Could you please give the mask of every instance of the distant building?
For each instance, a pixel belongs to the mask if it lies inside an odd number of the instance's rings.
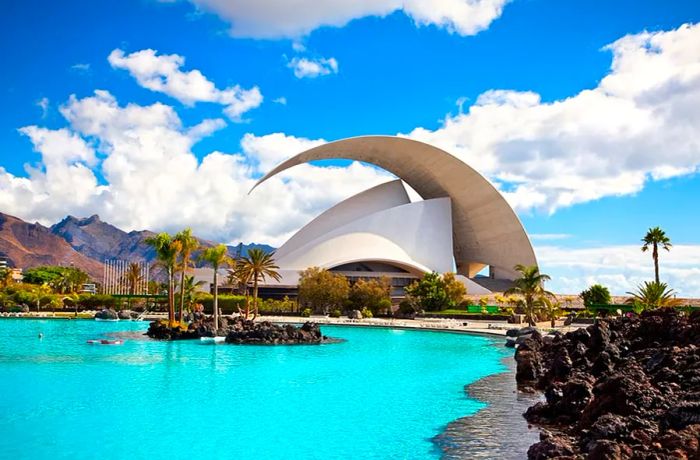
[[[536,265],[537,261],[528,237],[516,214],[500,193],[490,182],[469,166],[449,153],[427,144],[404,138],[385,136],[364,136],[328,143],[303,152],[280,164],[261,179],[254,188],[278,173],[297,165],[322,159],[347,159],[374,164],[396,175],[398,179],[387,182],[353,196],[329,209],[308,223],[275,252],[275,260],[281,269],[282,281],[268,280],[262,290],[270,294],[277,290],[286,291],[298,285],[300,271],[315,266],[338,272],[352,279],[387,276],[391,279],[393,294],[400,295],[407,284],[429,272],[456,272],[471,294],[485,294],[506,289],[518,275],[514,268],[515,264]],[[423,200],[411,201],[405,183],[417,192]]]
[[[97,285],[94,283],[84,283],[86,284],[82,284],[81,288],[78,293],[94,294],[92,295],[97,294]]]

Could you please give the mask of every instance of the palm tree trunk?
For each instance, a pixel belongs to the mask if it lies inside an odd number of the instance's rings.
[[[214,278],[213,276],[214,286],[213,308],[214,310],[213,314],[214,322],[214,332],[216,337],[219,328],[218,323],[219,325],[218,316],[218,291],[217,272],[217,268],[215,265],[214,270]]]
[[[655,280],[657,284],[660,282],[659,272],[658,255],[658,247],[656,243],[654,243],[653,250],[653,255],[655,271]]]
[[[254,283],[254,289],[253,293],[254,303],[254,320],[258,315],[258,281],[257,276],[255,276]]]
[[[250,312],[250,308],[249,291],[247,285],[246,286],[244,291],[245,293],[245,303],[246,301],[245,308],[245,319],[247,320],[249,317]]]
[[[174,275],[172,269],[168,268],[168,280],[169,284],[168,289],[168,318],[169,326],[173,326],[174,321],[175,317],[174,300]]]
[[[178,321],[182,323],[184,306],[185,294],[185,278],[186,274],[187,260],[183,259],[183,266],[181,274],[181,287],[179,313]]]

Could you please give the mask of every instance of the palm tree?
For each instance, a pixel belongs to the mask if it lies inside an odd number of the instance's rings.
[[[236,287],[234,289],[245,296],[245,318],[247,319],[250,312],[249,289],[250,280],[251,280],[249,271],[244,268],[242,261],[238,258],[233,266],[233,268],[228,270],[228,283]],[[239,315],[240,313],[240,306],[239,308]]]
[[[200,259],[205,261],[211,265],[214,269],[213,278],[213,308],[214,330],[218,332],[218,271],[221,266],[225,264],[230,264],[230,260],[228,256],[228,248],[223,244],[216,245],[218,246],[205,249],[200,256]]]
[[[541,301],[541,307],[543,312],[546,319],[550,320],[552,329],[556,326],[556,320],[562,316],[563,312],[560,301],[555,298],[556,297],[552,298],[544,296]]]
[[[191,255],[199,246],[199,241],[193,236],[190,228],[186,228],[175,235],[174,239],[180,242],[181,248],[181,277],[180,281],[181,287],[185,282],[185,276],[191,262]],[[184,302],[184,290],[181,290],[180,305],[179,316],[178,321],[182,321]]]
[[[645,282],[638,287],[636,292],[627,292],[631,297],[625,302],[632,305],[638,305],[644,309],[662,307],[674,306],[679,304],[679,300],[675,298],[675,291],[669,288],[666,283],[650,282]]]
[[[659,256],[658,251],[659,245],[668,252],[672,246],[670,239],[669,239],[661,228],[657,226],[649,229],[642,240],[644,244],[641,249],[644,252],[648,251],[651,246],[652,250],[652,255],[654,263],[655,273],[655,282],[660,284],[659,271],[659,261],[658,263]]]
[[[181,243],[165,232],[163,232],[145,239],[145,243],[155,249],[156,255],[159,262],[166,270],[168,278],[168,318],[169,326],[173,328],[175,321],[174,298],[174,273],[177,263],[177,257],[181,250]]]
[[[128,291],[131,296],[136,295],[136,290],[139,284],[143,280],[142,269],[141,264],[135,262],[131,262],[127,267],[127,269],[123,276],[124,280],[128,287]]]
[[[205,284],[205,282],[201,280],[195,282],[194,276],[186,276],[184,284],[180,286],[180,293],[184,295],[184,299],[183,308],[186,306],[188,310],[191,310],[192,305],[194,301],[194,295],[197,289]]]
[[[248,250],[248,254],[240,259],[240,270],[242,278],[251,280],[253,284],[254,320],[258,314],[258,286],[260,282],[264,282],[267,276],[278,281],[282,278],[278,272],[279,267],[274,262],[273,253],[268,253],[258,248]],[[246,307],[246,319],[249,313],[248,307]]]
[[[535,319],[537,310],[542,307],[544,300],[549,297],[554,297],[554,294],[544,289],[544,283],[551,279],[548,275],[539,273],[539,269],[536,265],[530,266],[526,266],[519,264],[513,268],[522,275],[517,279],[513,281],[514,286],[503,293],[506,295],[513,295],[518,296],[517,305],[523,309],[529,325],[533,327],[536,323]]]

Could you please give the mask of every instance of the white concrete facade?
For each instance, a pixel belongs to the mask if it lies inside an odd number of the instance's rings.
[[[536,257],[522,225],[512,209],[492,184],[468,165],[446,152],[428,144],[403,138],[386,136],[365,136],[332,142],[300,153],[280,164],[261,179],[254,188],[278,173],[299,164],[322,159],[350,159],[374,164],[396,175],[399,179],[382,184],[345,200],[318,216],[288,240],[276,253],[277,264],[284,270],[302,270],[312,266],[332,268],[353,262],[368,261],[386,262],[412,273],[455,271],[471,279],[486,266],[490,267],[491,276],[497,279],[511,280],[518,276],[514,269],[515,264],[537,265]],[[401,180],[412,187],[424,200],[411,203]]]

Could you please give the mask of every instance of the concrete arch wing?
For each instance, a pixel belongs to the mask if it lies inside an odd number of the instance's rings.
[[[353,196],[339,203],[325,211],[299,230],[274,253],[277,260],[284,260],[287,254],[293,252],[311,241],[321,237],[340,226],[344,225],[372,213],[405,204],[410,203],[410,199],[401,181],[397,179],[378,185]]]
[[[299,164],[325,159],[349,159],[373,164],[393,173],[408,184],[425,199],[450,197],[452,201],[452,211],[454,256],[458,272],[472,278],[485,265],[491,266],[497,278],[514,279],[517,275],[513,268],[516,264],[533,265],[537,264],[533,249],[521,223],[510,206],[492,184],[467,164],[446,152],[433,146],[413,140],[390,136],[363,136],[336,141],[313,148],[294,156],[279,165],[260,179],[254,188],[278,173]]]
[[[452,271],[451,207],[449,198],[441,198],[396,206],[366,215],[328,231],[309,241],[288,251],[277,257],[277,264],[287,269],[300,270],[313,266],[332,268],[346,263],[363,260],[381,260],[415,268],[419,272],[437,271],[441,272]],[[432,225],[433,231],[425,232],[426,225]]]

